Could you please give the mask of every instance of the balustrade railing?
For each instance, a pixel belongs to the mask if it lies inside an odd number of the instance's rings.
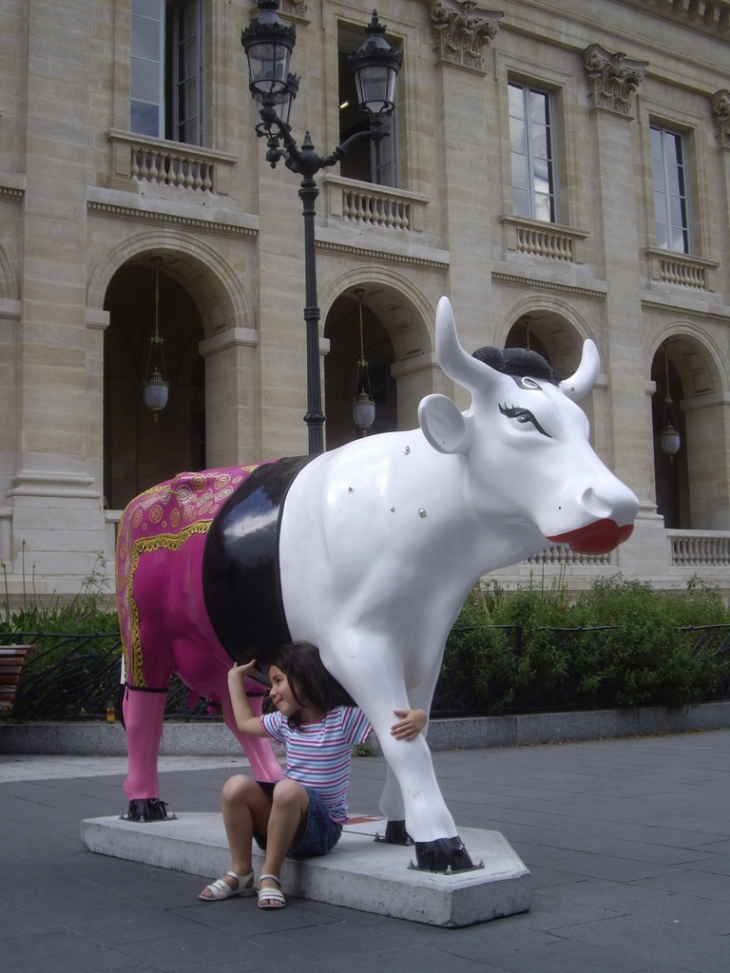
[[[542,258],[569,264],[579,263],[578,247],[588,233],[564,226],[513,216],[503,216],[501,220],[505,228],[506,238],[506,249],[531,257]]]
[[[336,217],[346,223],[405,232],[423,232],[427,197],[397,189],[328,175],[323,179],[327,189],[327,208],[328,216]]]
[[[410,226],[410,204],[379,192],[350,191],[343,191],[343,220],[360,224],[383,227],[387,229],[408,230]]]
[[[672,565],[685,567],[730,566],[730,533],[680,531],[682,530],[667,530],[671,546],[671,555]]]
[[[207,148],[137,135],[112,129],[107,135],[114,148],[114,177],[126,178],[138,184],[155,185],[196,195],[214,194],[227,195],[230,190],[232,165],[237,161],[236,157]]]
[[[532,565],[611,565],[613,562],[611,554],[591,555],[576,553],[567,545],[554,545],[526,559],[524,563]]]
[[[141,145],[132,146],[130,172],[131,178],[139,182],[155,183],[172,187],[202,192],[212,192],[214,166],[205,160],[192,155],[180,155],[176,153],[163,151]]]
[[[651,275],[653,279],[676,286],[687,287],[696,290],[707,291],[712,290],[711,281],[712,272],[720,266],[717,262],[707,260],[692,255],[673,252],[658,248],[647,248],[647,253],[651,262]]]

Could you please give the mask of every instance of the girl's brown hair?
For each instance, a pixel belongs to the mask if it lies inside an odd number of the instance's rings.
[[[309,642],[301,640],[281,646],[276,652],[272,661],[286,676],[291,691],[300,706],[311,705],[325,712],[342,705],[349,706],[356,705],[352,698],[334,677],[327,671],[322,663],[318,648]],[[299,725],[295,717],[289,719],[290,725]]]

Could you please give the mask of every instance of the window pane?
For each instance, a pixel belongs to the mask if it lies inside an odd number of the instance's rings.
[[[163,0],[133,0],[133,14],[131,19],[130,106],[130,129],[135,132],[157,137],[162,135],[162,109],[163,15],[164,7]]]
[[[525,190],[529,192],[530,186],[529,174],[527,156],[516,153],[512,153],[512,174],[513,186]]]
[[[526,155],[527,146],[526,141],[526,128],[523,119],[510,117],[510,135],[512,151]]]
[[[524,118],[524,91],[522,87],[511,83],[508,87],[509,101],[509,110],[510,116],[517,118]]]
[[[680,252],[689,252],[689,224],[682,151],[682,136],[657,126],[651,126],[652,169],[654,194],[656,246]]]
[[[161,48],[161,25],[153,21],[136,17],[132,17],[132,59],[141,58],[159,63]]]
[[[530,206],[530,194],[527,189],[523,189],[513,186],[513,204],[515,215],[526,217],[531,217]]]
[[[530,90],[529,94],[530,112],[530,117],[533,123],[538,124],[546,125],[548,117],[547,114],[547,96],[543,93]]]
[[[510,110],[510,132],[512,155],[513,202],[516,214],[552,222],[556,220],[556,208],[550,120],[550,98],[546,92],[537,91],[529,87],[510,83],[508,87]]]
[[[131,101],[130,110],[130,131],[140,134],[157,137],[159,130],[159,107],[141,102]]]
[[[553,222],[553,212],[552,201],[550,196],[539,193],[535,193],[535,219],[547,222]]]
[[[168,137],[185,143],[199,144],[202,139],[201,112],[202,108],[202,67],[201,62],[202,0],[189,0],[187,2],[175,4],[169,12],[168,29],[171,34],[168,48],[171,63],[167,65],[168,88],[172,102],[171,118],[168,124]]]
[[[154,104],[160,104],[160,72],[159,65],[151,62],[133,59],[132,65],[131,88],[131,99],[146,101]]]

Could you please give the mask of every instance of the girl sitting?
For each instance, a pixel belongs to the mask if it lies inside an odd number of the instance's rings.
[[[322,666],[318,649],[306,641],[283,646],[277,654],[277,664],[269,666],[270,695],[277,711],[257,717],[252,710],[244,688],[244,677],[255,672],[256,661],[233,666],[228,677],[230,696],[238,728],[245,734],[260,737],[270,736],[287,747],[287,764],[284,779],[275,783],[257,782],[243,775],[233,776],[224,786],[222,795],[223,817],[232,859],[232,869],[222,878],[207,886],[198,897],[206,901],[218,901],[236,895],[255,895],[252,865],[252,838],[266,851],[258,892],[258,906],[269,910],[285,906],[279,875],[285,856],[324,855],[338,842],[347,817],[346,792],[350,774],[352,746],[363,743],[372,729],[365,715],[356,706],[341,705],[349,699],[342,688]],[[428,721],[424,710],[396,711],[401,718],[391,731],[400,739],[413,739]]]

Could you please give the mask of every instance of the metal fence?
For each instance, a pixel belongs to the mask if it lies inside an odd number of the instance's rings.
[[[35,632],[0,633],[0,645],[33,645],[10,717],[15,721],[50,720],[97,720],[118,717],[121,670],[121,643],[118,635],[102,634],[85,635]],[[433,700],[432,717],[489,713],[503,698],[512,676],[496,673],[476,686],[473,674],[452,667],[443,671]],[[539,677],[527,681],[503,712],[568,709],[573,705],[577,674],[568,672],[562,680],[548,684]],[[723,698],[730,695],[730,624],[683,628],[676,631],[692,638],[693,652],[709,653],[718,669],[719,679],[712,698]],[[520,625],[453,629],[452,638],[475,631],[494,655],[518,661],[522,655],[525,633]],[[545,644],[553,651],[578,653],[587,639],[593,649],[600,648],[617,628],[543,629]],[[203,721],[220,720],[217,708],[208,706],[207,699],[197,699],[194,706],[187,707],[190,691],[178,677],[174,675],[168,692],[165,714],[167,718]]]
[[[104,720],[119,717],[121,677],[121,641],[118,635],[102,634],[85,635],[35,632],[0,633],[0,645],[31,645],[35,647],[28,660],[11,714],[12,719],[20,721],[45,720]],[[165,711],[166,717],[200,720],[212,720],[215,714],[208,711],[207,700],[199,699],[191,709],[186,705],[190,691],[177,676],[173,676],[168,692]]]

